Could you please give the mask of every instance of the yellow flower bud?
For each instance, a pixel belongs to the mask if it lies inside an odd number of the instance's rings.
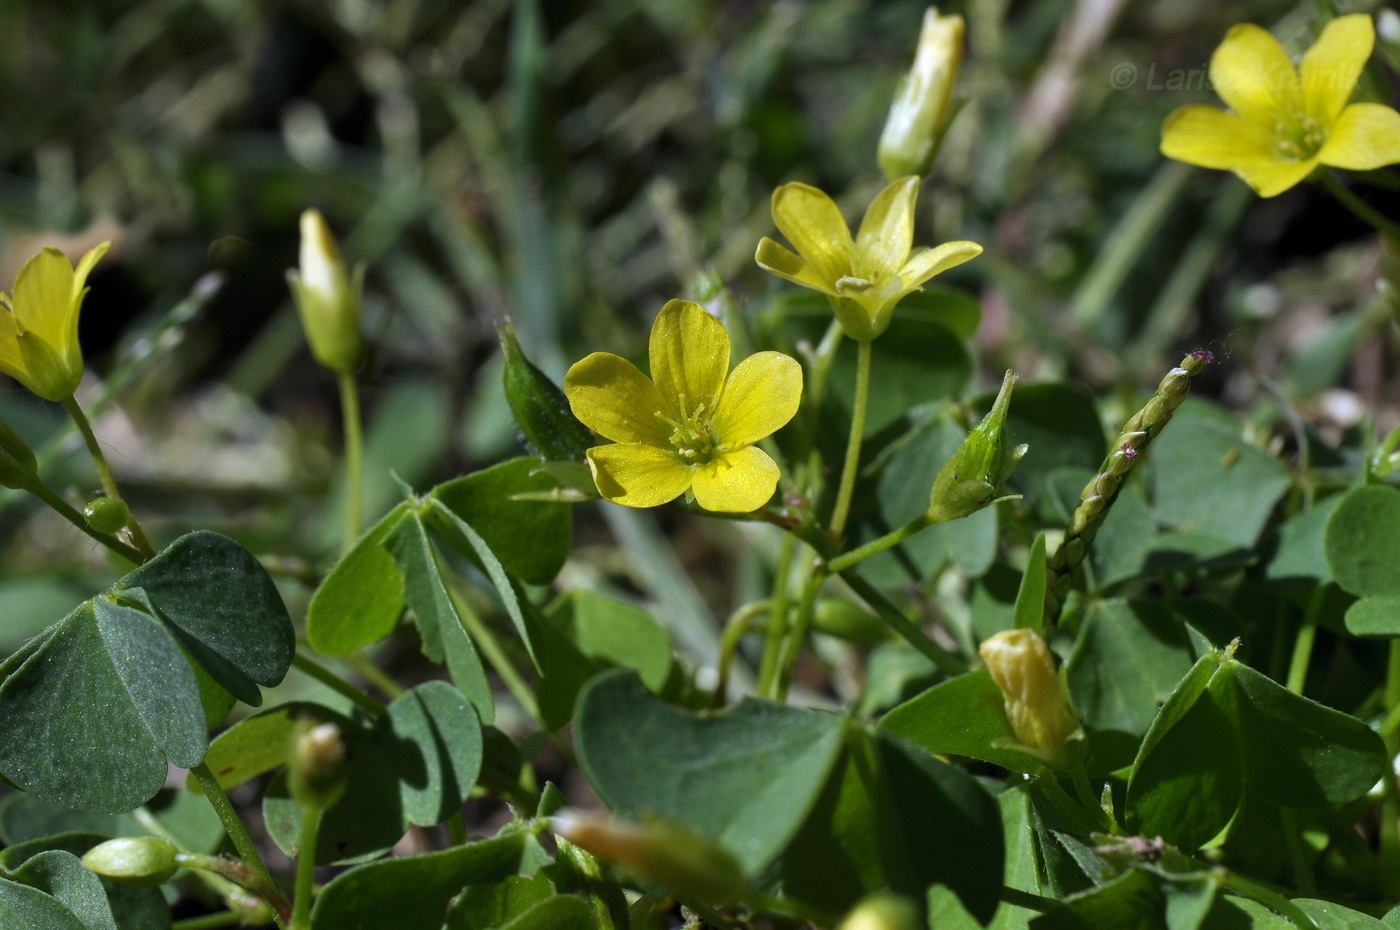
[[[907,175],[924,175],[928,173],[948,127],[960,107],[953,99],[952,93],[961,62],[964,39],[964,20],[960,15],[942,16],[934,6],[926,11],[913,66],[898,86],[878,147],[878,163],[888,181]]]
[[[1003,696],[1006,713],[1016,740],[1057,764],[1062,762],[1065,743],[1079,726],[1067,706],[1050,650],[1041,636],[1029,629],[1014,629],[1000,632],[985,640],[979,647],[979,654]]]
[[[82,864],[92,872],[125,884],[140,887],[156,886],[169,880],[179,868],[178,858],[179,850],[175,845],[159,837],[147,836],[112,839],[94,846],[82,858]]]
[[[287,276],[312,353],[320,364],[336,373],[349,374],[357,368],[363,355],[363,344],[360,325],[363,268],[357,268],[352,276],[346,269],[335,240],[319,210],[307,209],[301,216],[300,269],[288,269]]]
[[[879,892],[862,900],[846,917],[840,925],[839,930],[918,930],[921,924],[918,909],[913,901],[906,897],[888,892]]]
[[[642,878],[668,888],[683,897],[692,897],[708,904],[720,906],[736,903],[744,895],[747,883],[739,866],[726,851],[680,824],[656,819],[644,824],[635,824],[564,810],[550,819],[551,831],[604,861],[626,867]]]
[[[316,724],[309,720],[302,719],[294,731],[289,762],[288,787],[292,796],[300,805],[324,810],[333,806],[343,796],[346,786],[346,751],[339,728],[336,724],[328,722]]]

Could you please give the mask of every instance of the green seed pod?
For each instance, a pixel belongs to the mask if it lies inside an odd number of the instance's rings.
[[[34,453],[21,437],[11,428],[4,421],[0,420],[0,484],[12,489],[23,490],[29,488],[37,479],[37,465]]]
[[[848,601],[836,598],[822,598],[817,601],[812,620],[813,629],[843,640],[861,645],[874,645],[890,639],[890,629],[882,620],[858,606]]]
[[[177,859],[179,848],[159,837],[147,836],[112,839],[93,847],[82,858],[82,864],[92,872],[125,884],[140,887],[149,887],[159,885],[169,880],[179,868]]]
[[[112,534],[119,531],[130,522],[130,513],[128,505],[120,499],[102,497],[89,502],[83,509],[83,514],[89,527],[97,533]]]
[[[511,326],[507,323],[501,326],[499,333],[505,358],[504,381],[506,396],[513,415],[528,445],[546,461],[584,461],[586,449],[595,444],[589,431],[574,415],[562,390],[524,355]]]
[[[550,819],[553,832],[604,861],[624,866],[642,878],[667,888],[683,898],[689,897],[712,905],[721,906],[739,902],[747,888],[747,882],[732,856],[709,840],[676,823],[657,819],[643,824],[635,824],[565,810]]]
[[[989,504],[997,497],[998,489],[1025,451],[1023,446],[1008,451],[1005,433],[1005,425],[1012,391],[1018,376],[1008,369],[992,408],[980,423],[969,433],[960,449],[942,468],[936,478],[931,491],[929,515],[941,522],[964,517]]]

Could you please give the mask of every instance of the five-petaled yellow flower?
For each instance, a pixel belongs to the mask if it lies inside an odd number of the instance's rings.
[[[935,275],[979,255],[983,247],[970,241],[955,241],[933,248],[911,249],[919,178],[911,176],[892,181],[870,204],[854,239],[838,207],[828,195],[816,188],[796,182],[780,186],[772,196],[772,216],[777,227],[797,250],[796,254],[766,236],[760,241],[755,257],[758,265],[773,274],[828,295],[844,333],[858,341],[867,341],[881,334],[887,327],[896,304]]]
[[[0,293],[0,370],[46,400],[61,401],[71,397],[81,381],[84,365],[78,338],[78,319],[88,275],[110,246],[110,242],[104,242],[86,254],[75,270],[64,252],[54,247],[46,247],[26,263],[17,275],[12,296]]]
[[[587,449],[587,459],[600,495],[613,502],[634,507],[656,507],[687,493],[707,511],[748,512],[762,507],[774,493],[780,472],[775,462],[753,444],[784,426],[797,411],[802,392],[802,367],[791,357],[770,350],[750,356],[729,372],[731,344],[724,326],[696,303],[673,299],[663,307],[652,328],[649,347],[651,379],[630,362],[610,353],[595,353],[574,364],[565,375],[564,390],[574,413],[584,424],[614,443]]]
[[[1184,106],[1170,115],[1164,125],[1160,150],[1166,156],[1200,166],[1234,171],[1262,197],[1272,197],[1300,183],[1320,165],[1356,170],[1368,170],[1400,162],[1400,112],[1378,103],[1348,103],[1375,42],[1374,28],[1369,15],[1353,14],[1331,20],[1296,67],[1277,40],[1263,28],[1250,24],[1235,25],[1212,56],[1208,72],[1216,91],[1233,112],[1205,106]]]

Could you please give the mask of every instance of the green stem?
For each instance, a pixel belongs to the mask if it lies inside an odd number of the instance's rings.
[[[1056,775],[1048,769],[1043,768],[1041,773],[1032,784],[1041,790],[1059,812],[1072,821],[1076,821],[1085,834],[1103,831],[1102,812],[1095,803],[1091,812],[1069,796],[1058,782]]]
[[[258,880],[260,887],[254,889],[277,914],[279,927],[285,927],[285,918],[289,911],[289,905],[285,897],[277,890],[270,873],[226,793],[206,763],[200,762],[189,770],[199,783],[206,798],[214,809],[244,864]]]
[[[383,715],[387,709],[385,705],[352,685],[340,676],[320,665],[299,651],[293,655],[292,665],[301,671],[347,698],[373,718]]]
[[[1047,913],[1060,903],[1056,900],[1003,885],[999,897],[1002,902],[1035,911],[1039,913]]]
[[[787,628],[790,576],[796,548],[794,536],[784,534],[781,544],[770,603],[768,621],[765,628],[765,643],[760,666],[756,692],[762,696],[771,692],[779,667],[779,658]],[[722,679],[727,677],[727,662],[721,673]]]
[[[1295,886],[1303,896],[1311,897],[1317,894],[1317,886],[1313,870],[1304,847],[1295,810],[1288,808],[1280,808],[1281,829],[1284,835],[1286,849],[1294,877]]]
[[[1288,690],[1301,695],[1303,692],[1316,634],[1320,611],[1325,597],[1326,590],[1324,585],[1314,591],[1296,636],[1286,684]]]
[[[1394,777],[1382,780],[1383,790],[1380,819],[1379,856],[1380,874],[1385,877],[1386,894],[1393,897],[1400,889],[1400,883],[1395,876],[1400,875],[1400,799],[1397,795],[1397,785]],[[1395,721],[1400,713],[1400,640],[1390,640],[1387,673],[1384,695],[1387,714],[1381,728],[1381,734],[1386,743],[1389,755],[1393,758],[1399,748]]]
[[[935,517],[925,513],[899,528],[846,553],[827,563],[828,570],[836,574],[853,567],[861,561],[885,551],[898,545],[922,530],[940,521]]]
[[[119,555],[137,565],[144,563],[147,559],[146,554],[121,542],[111,535],[99,533],[91,528],[81,514],[36,478],[33,484],[26,489],[90,537]]]
[[[816,569],[804,585],[798,607],[796,620],[786,637],[778,664],[778,676],[773,685],[773,693],[765,695],[780,702],[785,700],[791,682],[792,674],[813,617],[816,599],[828,575],[824,570]]]
[[[340,373],[338,379],[345,444],[346,468],[345,540],[344,547],[348,553],[359,537],[362,520],[363,476],[363,447],[361,414],[354,374]]]
[[[897,633],[950,678],[967,672],[966,663],[936,643],[896,607],[852,569],[847,569],[839,575],[852,590],[894,628]]]
[[[215,930],[219,928],[235,926],[241,922],[243,916],[233,911],[224,911],[218,913],[176,921],[171,926],[171,930]]]
[[[370,659],[358,653],[353,653],[343,657],[343,661],[370,684],[391,701],[406,693],[406,689],[397,681],[381,669]]]
[[[731,664],[739,643],[745,634],[753,628],[755,618],[761,613],[770,613],[771,601],[767,599],[751,603],[735,611],[727,622],[721,639],[717,670],[716,682],[713,692],[713,699],[716,706],[721,706],[727,701],[728,679]],[[784,537],[785,545],[792,537]],[[768,657],[765,653],[765,666]]]
[[[105,495],[114,500],[123,500],[108,462],[89,420],[74,397],[70,396],[62,402],[78,428],[96,468]],[[155,556],[155,551],[146,537],[136,517],[132,514],[126,528],[136,549],[143,554],[143,562]]]
[[[310,930],[310,917],[317,845],[323,810],[318,806],[307,805],[303,810],[300,840],[297,856],[292,916],[288,930]]]
[[[1360,219],[1384,235],[1400,240],[1400,226],[1377,211],[1344,185],[1331,173],[1331,172],[1323,171],[1320,176],[1322,183],[1338,201]]]
[[[456,591],[450,591],[463,627],[472,641],[495,670],[525,712],[540,726],[544,727],[537,700],[532,689],[512,661],[494,632]]]
[[[870,340],[857,342],[858,358],[851,427],[838,493],[829,529],[832,540],[839,540],[843,535],[849,514],[861,452],[868,404],[869,382],[872,352]]]

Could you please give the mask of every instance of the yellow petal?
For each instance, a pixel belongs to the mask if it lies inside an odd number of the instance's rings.
[[[72,293],[72,306],[67,329],[60,344],[63,348],[65,364],[71,369],[81,372],[83,361],[78,334],[79,317],[82,301],[87,293],[86,282],[90,273],[110,249],[111,241],[109,240],[98,245],[83,256],[73,274]]]
[[[768,502],[776,488],[779,476],[779,469],[769,456],[756,446],[747,446],[718,457],[707,465],[695,468],[693,490],[697,503],[705,509],[716,512],[746,513],[758,509]]]
[[[19,334],[17,341],[24,371],[18,378],[30,391],[47,400],[61,401],[71,397],[80,383],[83,369],[80,363],[75,367],[34,331]]]
[[[1345,108],[1333,125],[1327,140],[1318,154],[1318,160],[1323,164],[1351,170],[1369,170],[1400,162],[1400,113],[1389,107],[1373,103],[1356,103]]]
[[[1223,41],[1213,54],[1209,66],[1209,77],[1219,96],[1237,113],[1271,126],[1278,111],[1296,112],[1300,109],[1301,97],[1297,72],[1290,58],[1277,40],[1266,30],[1254,24],[1241,24],[1231,28]]]
[[[714,422],[716,430],[722,443],[729,446],[751,444],[775,432],[787,423],[797,411],[802,397],[803,377],[801,366],[795,359],[778,352],[766,351],[748,357],[737,366],[726,381]]]
[[[817,275],[832,285],[839,278],[850,274],[853,245],[849,229],[839,209],[829,196],[815,187],[795,182],[782,185],[772,195],[772,213],[775,224]]]
[[[1300,66],[1302,85],[1307,105],[1307,113],[1325,127],[1331,125],[1342,112],[1353,92],[1362,70],[1374,47],[1375,35],[1371,17],[1364,14],[1353,14],[1336,18],[1327,24],[1315,44],[1304,54]]]
[[[679,462],[672,452],[644,444],[619,443],[588,449],[586,455],[598,491],[606,500],[632,507],[653,507],[669,502],[683,493],[691,486],[694,468]]]
[[[17,341],[18,329],[13,315],[8,309],[0,308],[0,372],[18,380],[27,375]]]
[[[613,354],[599,352],[590,355],[571,366],[565,377],[564,390],[574,415],[591,429],[614,442],[641,442],[666,446],[673,428],[657,416],[658,412],[673,418],[672,404],[665,401],[650,380],[629,361]]]
[[[976,257],[982,253],[983,247],[976,243],[968,241],[955,241],[932,248],[919,249],[909,256],[907,261],[898,273],[906,292],[921,285],[930,278]]]
[[[1296,162],[1275,161],[1241,165],[1234,168],[1234,173],[1251,186],[1260,197],[1269,198],[1287,191],[1308,177],[1319,164],[1319,160],[1315,157],[1304,161]]]
[[[856,240],[856,249],[860,257],[856,273],[865,278],[887,279],[895,274],[908,257],[913,238],[914,222],[914,210],[920,183],[917,176],[909,176],[896,180],[885,187],[871,203],[862,221]]]
[[[727,332],[721,323],[699,305],[686,300],[671,300],[663,307],[652,328],[649,347],[651,375],[659,394],[674,405],[678,397],[685,396],[685,414],[692,414],[702,402],[707,411],[714,411],[729,367],[731,346]]]
[[[13,302],[16,321],[21,331],[35,332],[51,347],[58,347],[62,345],[70,328],[71,317],[76,316],[77,307],[74,302],[74,270],[65,253],[55,247],[45,247],[36,255],[27,261],[16,278]]]
[[[1217,169],[1232,169],[1242,164],[1277,161],[1276,138],[1260,124],[1214,107],[1186,106],[1176,110],[1164,121],[1160,148],[1163,155],[1198,166]]]
[[[833,282],[825,280],[812,269],[802,258],[768,237],[763,237],[760,242],[755,257],[757,264],[768,272],[802,286],[835,296],[836,292],[832,286]]]

